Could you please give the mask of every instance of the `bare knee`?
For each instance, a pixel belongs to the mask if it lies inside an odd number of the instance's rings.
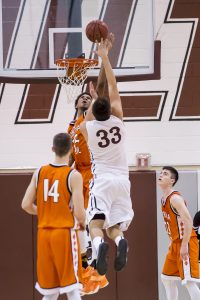
[[[101,219],[94,218],[96,219],[92,219],[89,225],[89,229],[90,233],[92,239],[97,236],[99,236],[103,237],[103,230],[105,219],[101,218]]]
[[[123,236],[123,234],[121,230],[120,229],[120,225],[117,224],[111,227],[106,230],[107,235],[110,239],[115,240],[116,237],[119,236]]]

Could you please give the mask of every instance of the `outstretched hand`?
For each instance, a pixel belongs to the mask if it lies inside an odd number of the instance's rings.
[[[110,51],[112,47],[115,40],[115,37],[113,33],[109,33],[109,34],[106,40],[105,41],[106,45],[108,49],[108,51]]]
[[[97,99],[98,96],[97,93],[95,89],[92,81],[90,81],[89,84],[89,93],[91,94],[92,98],[93,99]]]
[[[107,38],[106,40],[101,39],[101,42],[99,43],[97,43],[97,50],[93,52],[102,58],[103,57],[107,56],[108,54],[108,53]]]

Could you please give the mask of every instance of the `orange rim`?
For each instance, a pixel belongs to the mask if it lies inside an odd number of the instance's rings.
[[[55,62],[58,67],[63,67],[63,68],[67,66],[72,67],[75,65],[83,66],[86,65],[97,66],[98,64],[98,60],[93,59],[77,58],[68,58],[64,59],[64,58],[62,59],[57,59],[56,62]]]

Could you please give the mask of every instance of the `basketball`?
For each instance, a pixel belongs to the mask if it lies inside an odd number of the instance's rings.
[[[101,40],[101,38],[106,39],[108,35],[108,27],[106,23],[100,20],[93,20],[86,26],[86,30],[85,30],[87,38],[91,41],[94,42],[98,41],[99,43]]]

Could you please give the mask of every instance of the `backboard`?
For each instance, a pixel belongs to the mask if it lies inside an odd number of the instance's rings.
[[[0,74],[1,82],[21,82],[36,79],[41,80],[57,81],[55,60],[66,56],[71,57],[77,57],[84,53],[86,58],[96,58],[94,54],[95,45],[88,40],[85,34],[86,25],[92,20],[99,19],[107,23],[110,32],[113,32],[115,36],[115,42],[110,53],[110,58],[112,66],[117,77],[130,75],[153,74],[154,70],[154,9],[153,0],[125,0],[121,1],[117,0],[65,0],[61,1],[47,0],[34,1],[36,0],[12,1],[0,0],[0,20],[1,24],[0,37]],[[89,72],[89,76],[94,77],[98,76],[100,61],[99,66]]]

